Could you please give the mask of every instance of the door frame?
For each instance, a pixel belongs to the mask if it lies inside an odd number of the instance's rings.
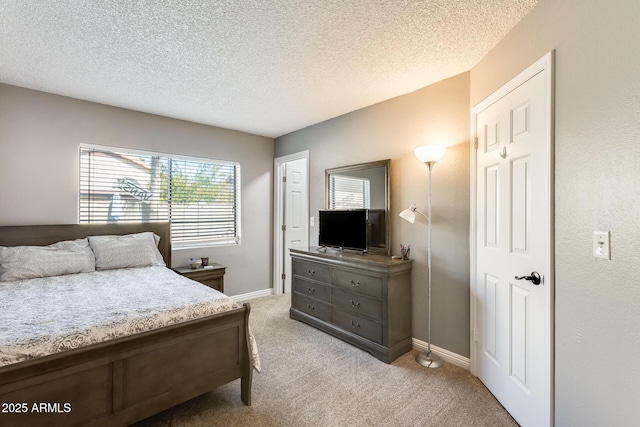
[[[555,61],[555,51],[550,51],[503,86],[490,95],[471,109],[470,180],[471,207],[470,216],[470,350],[470,370],[472,374],[477,376],[477,365],[479,357],[477,353],[476,338],[477,326],[476,322],[477,308],[475,294],[477,287],[476,279],[477,269],[476,237],[477,233],[477,217],[476,213],[477,203],[476,179],[477,167],[477,117],[479,113],[539,73],[545,73],[548,115],[546,134],[545,161],[545,197],[546,201],[545,212],[546,217],[545,242],[547,250],[545,284],[549,305],[545,321],[549,339],[546,359],[549,375],[547,379],[547,385],[549,404],[549,426],[554,424],[554,313],[555,307],[554,294],[555,283],[554,262],[555,258],[554,251],[554,137]]]
[[[273,259],[273,275],[272,282],[273,294],[283,294],[282,277],[284,261],[283,257],[284,247],[284,236],[281,229],[283,223],[284,213],[284,184],[283,179],[285,175],[283,172],[283,166],[288,162],[301,159],[306,159],[306,168],[307,198],[306,202],[308,211],[309,205],[309,150],[299,152],[275,158],[274,161],[274,202],[273,247],[274,254]],[[307,229],[309,235],[309,226]]]

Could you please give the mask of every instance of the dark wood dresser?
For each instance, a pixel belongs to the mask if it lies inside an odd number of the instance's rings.
[[[313,247],[290,249],[292,260],[292,298],[290,317],[313,326],[367,351],[380,360],[389,363],[412,348],[411,323],[411,261],[394,260],[388,256],[341,252],[328,249],[325,253]]]

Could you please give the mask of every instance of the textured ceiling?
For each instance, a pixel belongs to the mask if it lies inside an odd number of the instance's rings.
[[[470,69],[538,2],[534,0],[383,0],[357,1],[335,0],[199,0],[54,0],[0,0],[0,82],[115,106],[268,136],[275,137],[418,89]]]

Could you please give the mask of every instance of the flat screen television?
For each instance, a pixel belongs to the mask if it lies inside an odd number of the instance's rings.
[[[319,210],[319,246],[358,250],[366,252],[368,249],[367,240],[368,220],[368,211],[365,209],[356,209],[352,210]]]

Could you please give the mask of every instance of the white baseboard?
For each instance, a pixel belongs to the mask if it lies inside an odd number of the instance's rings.
[[[232,296],[230,296],[234,301],[238,303],[247,301],[253,299],[273,295],[273,289],[271,288],[262,290],[248,293]]]
[[[431,351],[442,358],[444,361],[460,367],[467,370],[470,370],[470,359],[431,344]],[[426,351],[428,346],[427,342],[412,338],[413,348],[419,351]]]

